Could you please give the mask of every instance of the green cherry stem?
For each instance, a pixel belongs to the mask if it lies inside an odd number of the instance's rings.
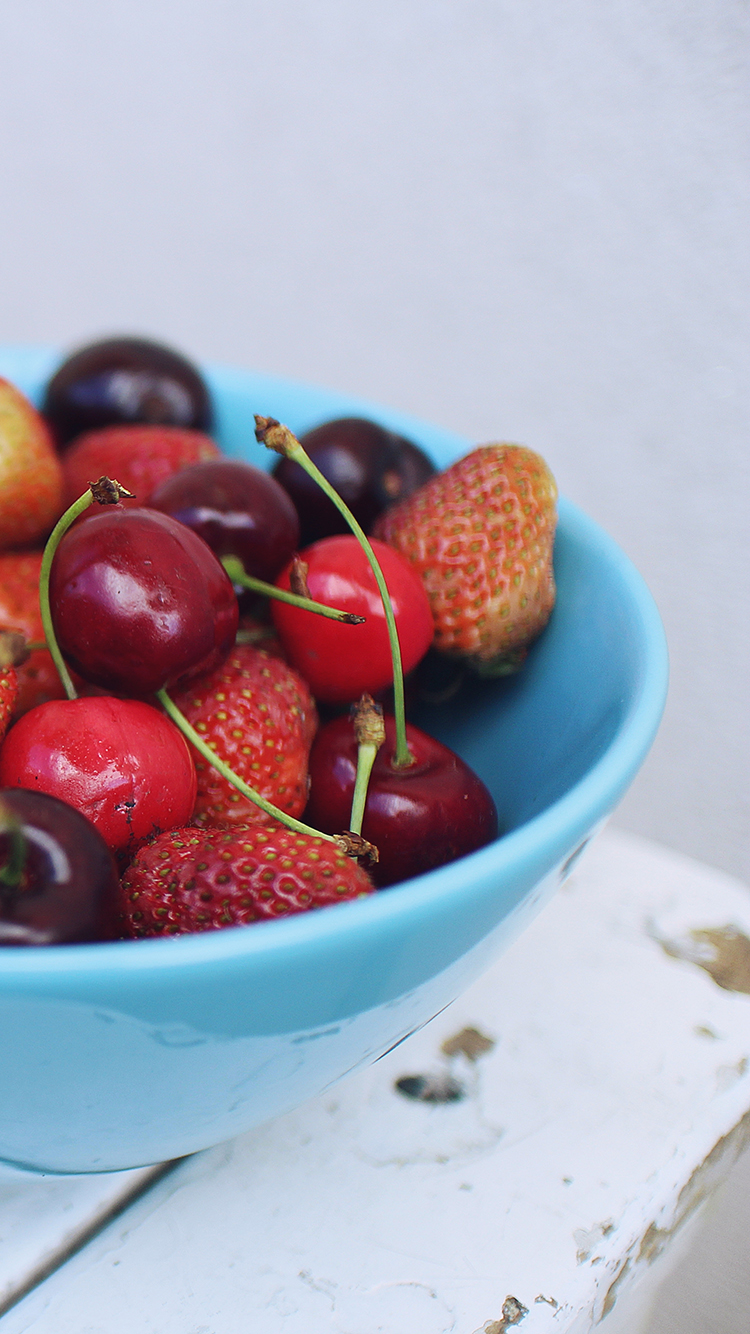
[[[376,756],[385,739],[385,729],[382,706],[376,704],[369,694],[364,694],[352,711],[354,730],[358,745],[357,758],[357,765],[350,820],[350,832],[361,834],[370,777]]]
[[[346,624],[361,624],[365,622],[366,617],[337,609],[268,583],[246,573],[240,560],[232,555],[222,558],[222,564],[231,581],[257,593],[297,606],[303,609]]]
[[[49,597],[49,581],[52,562],[62,537],[72,524],[93,502],[93,492],[89,489],[65,511],[53,530],[46,544],[40,571],[39,588],[40,612],[46,643],[68,699],[73,700],[77,698],[77,693],[57,643],[52,621]]]
[[[291,431],[275,419],[255,415],[256,437],[260,443],[297,462],[320,487],[340,512],[364,550],[372,570],[382,600],[390,644],[393,668],[394,712],[396,739],[395,754],[392,763],[395,768],[406,768],[415,762],[408,748],[406,733],[403,668],[397,629],[391,599],[382,570],[368,538],[347,505],[311,459]]]
[[[64,535],[74,522],[95,500],[102,505],[118,503],[122,498],[134,498],[133,494],[113,479],[101,477],[66,510],[53,529],[44,549],[39,581],[39,597],[41,617],[46,645],[51,655],[67,697],[70,701],[77,698],[77,693],[59,648],[53,626],[49,596],[49,583],[51,566],[58,547]]]
[[[305,824],[279,809],[256,792],[237,775],[230,768],[213,750],[192,726],[182,712],[163,688],[155,693],[168,715],[183,734],[207,761],[244,796],[273,818],[282,823],[295,832],[320,838],[341,846],[339,836],[328,835]]]

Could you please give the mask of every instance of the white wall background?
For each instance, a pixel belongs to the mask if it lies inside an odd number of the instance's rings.
[[[750,593],[748,423],[748,8],[744,0],[383,0],[374,5],[335,0],[29,0],[3,6],[0,58],[0,342],[79,342],[110,332],[140,332],[169,340],[196,357],[225,360],[324,383],[427,417],[479,439],[522,440],[547,455],[564,490],[610,530],[644,573],[661,607],[671,647],[674,684],[654,752],[618,814],[620,823],[740,875],[750,875]],[[688,1329],[691,1305],[663,1309],[659,1329]],[[711,1333],[747,1329],[747,1312],[730,1313]]]
[[[671,647],[673,686],[664,726],[647,766],[619,813],[619,822],[738,874],[750,874],[749,519],[747,405],[748,337],[747,5],[731,0],[382,0],[372,5],[320,0],[30,0],[4,7],[0,88],[0,341],[58,341],[66,347],[109,331],[143,332],[172,341],[197,357],[229,360],[354,391],[484,439],[519,439],[547,455],[564,490],[609,528],[644,573],[662,610]]]
[[[647,766],[619,812],[620,823],[736,873],[750,875],[749,520],[747,405],[748,337],[747,4],[732,0],[380,0],[375,6],[330,0],[28,0],[4,6],[0,90],[0,341],[57,341],[67,346],[113,331],[143,332],[172,341],[190,353],[318,381],[420,414],[481,440],[503,437],[528,443],[549,457],[563,489],[611,530],[645,575],[662,610],[671,646],[673,686],[664,726]]]

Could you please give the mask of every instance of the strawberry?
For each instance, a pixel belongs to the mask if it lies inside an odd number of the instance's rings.
[[[375,891],[367,872],[329,840],[292,832],[276,822],[262,827],[256,825],[229,830],[186,828],[163,833],[138,852],[122,878],[122,910],[126,934],[134,937],[206,931],[288,915],[367,895]]]
[[[0,742],[5,735],[15,707],[18,689],[16,670],[11,666],[4,668],[0,668]]]
[[[23,634],[28,641],[45,640],[40,613],[38,584],[43,552],[39,551],[9,552],[0,554],[0,630],[15,630]],[[17,716],[26,712],[37,704],[64,697],[65,693],[48,650],[40,649],[32,652],[27,661],[16,668],[18,679],[18,699],[15,712]]]
[[[86,489],[91,482],[104,475],[114,478],[135,495],[135,500],[122,503],[143,505],[158,485],[176,472],[189,465],[219,457],[220,451],[213,439],[202,432],[175,427],[141,424],[114,426],[82,434],[66,452],[63,458],[67,505],[73,503]]]
[[[56,521],[63,509],[63,482],[61,465],[53,445],[49,429],[41,416],[23,394],[5,379],[0,378],[0,550],[32,544],[45,537]]]
[[[556,484],[544,460],[535,452],[517,445],[495,443],[478,448],[384,513],[376,524],[375,534],[405,555],[419,571],[428,593],[435,623],[435,647],[445,653],[467,659],[484,674],[500,673],[514,668],[530,643],[544,627],[554,606],[555,590],[552,555],[556,518]]]
[[[235,773],[273,804],[296,818],[303,812],[308,796],[308,757],[317,724],[317,714],[308,686],[297,672],[280,659],[250,644],[236,645],[219,669],[194,681],[173,699],[191,724]],[[270,817],[243,796],[195,751],[198,780],[198,795],[193,820],[195,824],[229,826],[268,822]]]

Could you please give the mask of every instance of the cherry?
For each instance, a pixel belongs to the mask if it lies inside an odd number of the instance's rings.
[[[50,580],[50,600],[54,630],[62,653],[83,678],[109,690],[131,695],[145,695],[217,666],[234,642],[239,612],[232,585],[217,558],[197,535],[171,517],[154,511],[113,505],[66,532],[53,558]]]
[[[118,880],[115,863],[99,832],[79,812],[63,802],[44,793],[15,789],[0,790],[0,945],[48,945],[111,939],[117,934]]]
[[[347,702],[355,699],[364,691],[375,694],[393,682],[393,667],[386,619],[381,596],[367,556],[354,536],[335,536],[323,539],[300,552],[300,558],[307,566],[307,583],[312,599],[366,617],[364,625],[343,625],[278,601],[271,606],[274,623],[289,661],[306,678],[316,699],[328,702]],[[405,671],[410,671],[425,654],[433,638],[433,622],[424,586],[408,562],[393,549],[378,541],[372,543],[390,592]],[[278,587],[290,588],[290,566],[277,579]]]
[[[219,557],[234,556],[241,561],[247,574],[264,581],[273,581],[298,548],[300,539],[299,518],[290,497],[274,478],[260,469],[238,460],[218,459],[190,465],[163,481],[146,500],[147,506],[170,515],[199,534]]]
[[[193,761],[186,741],[172,722],[155,708],[141,701],[96,696],[50,702],[30,710],[11,728],[0,751],[0,786],[27,789],[55,796],[81,812],[95,826],[109,848],[121,856],[133,853],[147,838],[159,832],[187,824],[195,803],[197,783]]]
[[[406,739],[413,762],[407,766],[394,765],[396,731],[394,718],[385,716],[385,741],[378,752],[370,776],[361,833],[379,849],[379,861],[369,870],[377,886],[384,887],[426,872],[482,847],[498,835],[497,814],[492,797],[483,782],[455,753],[410,723],[406,725]],[[357,768],[357,742],[350,718],[342,716],[324,725],[317,734],[310,756],[311,795],[305,815],[307,821],[324,831],[346,827],[351,809]]]
[[[363,418],[342,418],[325,423],[301,436],[299,441],[309,456],[347,504],[362,527],[368,532],[380,513],[391,504],[409,495],[435,472],[435,466],[424,452],[408,439]],[[275,465],[274,476],[292,498],[300,515],[302,544],[307,545],[323,537],[348,531],[345,519],[299,464],[287,457]]]
[[[141,338],[117,337],[95,342],[75,352],[62,363],[47,385],[42,410],[61,449],[80,433],[113,424],[140,422],[179,426],[210,432],[213,415],[209,392],[200,373],[184,356],[165,345]]]

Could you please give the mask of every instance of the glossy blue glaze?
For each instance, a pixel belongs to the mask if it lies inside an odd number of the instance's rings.
[[[565,872],[566,864],[619,800],[642,763],[659,723],[666,693],[667,659],[662,627],[650,595],[632,565],[605,533],[574,506],[562,500],[556,558],[559,598],[552,620],[517,678],[478,684],[447,708],[422,711],[419,721],[460,752],[488,783],[497,802],[506,836],[470,857],[362,901],[276,922],[177,939],[26,950],[0,949],[0,1021],[4,1038],[0,1091],[0,1158],[46,1172],[111,1171],[173,1157],[219,1142],[304,1101],[350,1071],[375,1059],[451,1001],[532,918]],[[470,442],[420,422],[334,393],[217,366],[207,371],[217,402],[220,439],[226,451],[269,466],[272,461],[254,440],[253,413],[276,416],[299,432],[333,415],[366,414],[414,438],[442,465],[466,451]],[[35,397],[57,358],[52,350],[0,350],[0,371]]]

